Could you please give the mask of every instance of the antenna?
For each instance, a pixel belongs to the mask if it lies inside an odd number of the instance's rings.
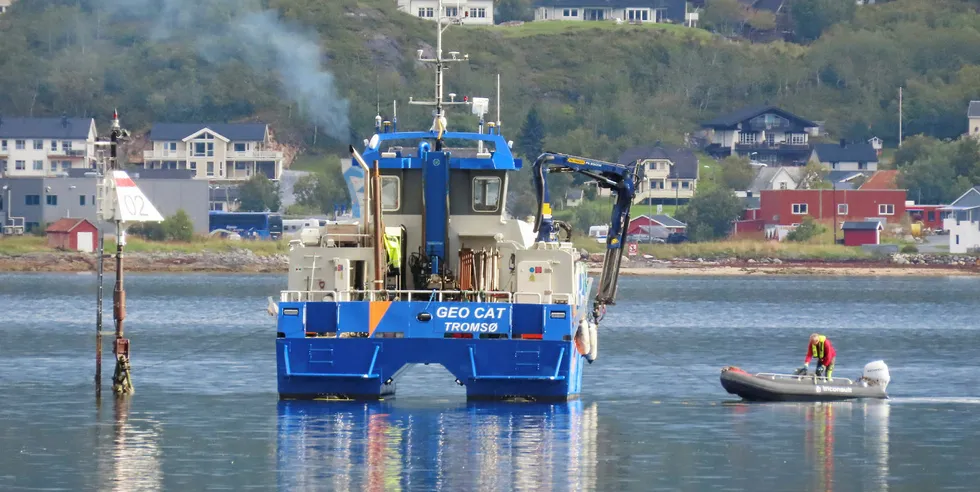
[[[496,81],[497,85],[497,99],[496,97],[497,114],[496,123],[498,136],[501,132],[500,128],[501,122],[500,109],[501,97],[500,74],[498,72]]]

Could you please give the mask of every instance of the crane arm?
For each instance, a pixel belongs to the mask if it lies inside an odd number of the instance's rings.
[[[588,177],[595,181],[599,187],[609,189],[615,193],[616,201],[612,211],[606,243],[606,253],[592,316],[598,319],[602,306],[615,303],[615,298],[622,253],[622,244],[625,240],[637,182],[637,163],[623,164],[613,163],[559,153],[545,152],[535,160],[532,170],[538,206],[534,228],[539,242],[553,242],[557,240],[557,226],[551,215],[550,197],[546,178],[548,173],[561,172],[575,172]]]

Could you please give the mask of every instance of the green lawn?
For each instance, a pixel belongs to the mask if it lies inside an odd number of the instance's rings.
[[[129,252],[178,252],[182,253],[223,252],[247,249],[260,256],[267,256],[288,252],[288,241],[232,241],[215,238],[200,238],[190,242],[164,242],[148,241],[133,237],[128,237],[125,250]],[[37,236],[26,235],[22,236],[0,238],[0,254],[9,255],[18,255],[35,252],[51,252],[55,250],[47,246],[46,238]],[[105,250],[110,253],[115,251],[115,242],[113,237],[105,237]]]
[[[539,21],[537,22],[526,22],[522,25],[512,26],[499,25],[482,27],[478,28],[500,33],[509,38],[518,38],[545,35],[568,34],[587,34],[591,31],[660,31],[693,38],[708,39],[712,37],[711,33],[702,29],[692,28],[680,25],[662,23],[618,24],[612,21],[591,22],[577,21]]]

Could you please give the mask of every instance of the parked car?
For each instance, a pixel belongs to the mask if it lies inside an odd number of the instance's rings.
[[[666,240],[666,243],[671,244],[678,244],[684,242],[688,240],[687,236],[683,233],[676,232],[669,234]]]
[[[647,244],[661,244],[665,242],[663,238],[653,236],[649,234],[644,234],[639,233],[635,234],[631,234],[626,237],[627,242],[631,242]]]

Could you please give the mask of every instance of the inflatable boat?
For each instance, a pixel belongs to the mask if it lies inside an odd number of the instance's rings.
[[[862,377],[856,381],[838,377],[829,378],[813,375],[764,373],[751,374],[737,367],[730,366],[722,369],[720,377],[721,384],[728,393],[737,395],[748,401],[837,401],[857,399],[887,399],[886,388],[890,380],[888,369],[883,361],[876,361],[865,365]]]

